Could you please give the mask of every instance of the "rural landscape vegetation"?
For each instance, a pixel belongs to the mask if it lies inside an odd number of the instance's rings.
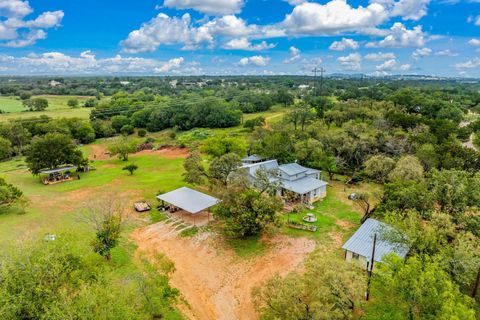
[[[131,320],[238,320],[480,320],[480,50],[478,0],[418,1],[211,0],[117,1],[80,1],[0,0],[0,320]]]

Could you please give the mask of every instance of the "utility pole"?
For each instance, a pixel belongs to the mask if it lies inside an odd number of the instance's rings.
[[[314,73],[314,83],[313,85],[314,96],[318,95],[317,94],[316,86],[317,80],[317,74],[318,70],[316,66],[312,72]]]
[[[322,67],[319,68],[315,67],[312,71],[314,74],[314,95],[317,96],[317,74],[319,71],[320,75],[320,92],[322,95],[323,91],[323,76],[326,70]]]
[[[320,69],[321,78],[320,79],[320,93],[322,96],[323,92],[323,77],[325,71],[326,71],[322,66]]]
[[[368,272],[368,278],[367,287],[365,295],[366,302],[367,301],[369,300],[370,290],[370,284],[373,270],[374,262],[375,251],[376,245],[377,235],[375,232],[374,237],[373,243],[372,254],[371,259]]]

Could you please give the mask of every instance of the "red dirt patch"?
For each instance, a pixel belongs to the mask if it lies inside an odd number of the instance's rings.
[[[165,158],[170,159],[186,158],[187,157],[189,153],[189,149],[187,148],[169,147],[165,147],[157,150],[145,150],[135,153],[135,155],[152,155],[150,154],[160,155]]]
[[[200,233],[194,238],[180,238],[171,233],[171,227],[163,222],[135,230],[132,235],[138,247],[136,255],[144,254],[148,256],[159,252],[165,254],[175,265],[175,271],[171,277],[171,284],[180,290],[188,305],[180,305],[180,309],[191,319],[207,320],[214,319],[226,320],[241,319],[258,319],[251,296],[252,288],[256,287],[269,278],[276,274],[284,275],[302,266],[304,259],[315,247],[315,241],[305,238],[291,238],[284,236],[278,236],[272,240],[272,246],[266,254],[246,260],[238,258],[230,249],[218,248],[218,240],[215,235],[208,233]]]
[[[111,155],[108,153],[107,146],[103,144],[93,144],[88,146],[91,148],[91,153],[89,157],[90,160],[107,160],[111,159]]]

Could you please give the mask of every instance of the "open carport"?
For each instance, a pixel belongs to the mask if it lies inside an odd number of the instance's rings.
[[[187,220],[193,220],[193,224],[196,225],[197,216],[200,220],[200,217],[207,218],[207,224],[210,219],[210,214],[207,210],[220,202],[220,200],[207,194],[185,187],[183,187],[167,193],[157,196],[158,200],[162,201],[162,205],[160,207],[171,214],[180,215],[184,221],[191,222]],[[182,210],[183,212],[179,211],[178,209]],[[186,212],[187,217],[184,216]]]

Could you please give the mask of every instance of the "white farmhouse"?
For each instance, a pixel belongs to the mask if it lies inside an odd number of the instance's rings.
[[[277,192],[279,196],[292,198],[306,204],[310,204],[319,200],[326,196],[326,189],[327,183],[319,178],[321,171],[305,167],[295,163],[279,165],[277,160],[272,160],[264,161],[257,154],[246,158],[242,159],[243,165],[241,168],[247,172],[250,181],[255,185],[256,171],[260,169],[267,170],[274,173],[271,179],[281,183]]]

